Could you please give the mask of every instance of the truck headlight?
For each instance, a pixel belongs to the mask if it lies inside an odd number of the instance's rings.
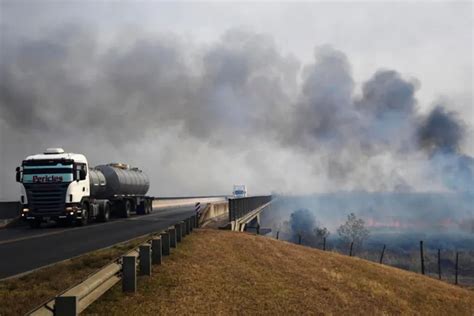
[[[29,212],[29,208],[23,208],[22,212],[25,213]]]

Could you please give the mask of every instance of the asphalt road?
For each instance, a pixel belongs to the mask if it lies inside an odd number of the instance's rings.
[[[77,256],[88,252],[106,247],[144,235],[162,230],[189,216],[194,213],[194,206],[183,206],[156,210],[150,215],[135,216],[125,219],[118,219],[105,223],[96,223],[81,227],[62,227],[50,226],[38,229],[33,229],[24,226],[4,229],[0,229],[0,279],[6,278]]]

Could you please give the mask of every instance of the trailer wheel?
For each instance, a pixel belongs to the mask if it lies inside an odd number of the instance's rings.
[[[136,201],[134,200],[129,200],[130,204],[130,212],[133,213],[137,213],[137,208]]]
[[[128,218],[130,216],[131,210],[131,204],[130,200],[125,200],[122,202],[121,217],[126,218]]]
[[[105,202],[104,207],[99,217],[99,221],[102,222],[108,222],[110,218],[110,204]]]
[[[139,215],[143,215],[147,214],[146,203],[146,201],[141,201],[139,205],[137,205],[136,210],[136,214]]]

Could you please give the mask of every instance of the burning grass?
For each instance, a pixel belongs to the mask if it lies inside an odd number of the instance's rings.
[[[27,312],[77,283],[85,279],[89,275],[99,269],[127,251],[134,248],[147,239],[144,237],[105,249],[97,251],[66,261],[35,271],[21,277],[9,279],[0,282],[0,316],[23,315]]]
[[[381,265],[358,258],[351,258],[334,253],[322,251],[254,235],[203,229],[186,238],[170,257],[166,258],[163,265],[154,267],[152,278],[139,277],[139,292],[133,295],[122,295],[120,285],[116,286],[101,299],[86,310],[85,314],[96,315],[228,314],[311,314],[319,312],[329,314],[427,314],[470,315],[474,314],[474,292],[407,271]]]

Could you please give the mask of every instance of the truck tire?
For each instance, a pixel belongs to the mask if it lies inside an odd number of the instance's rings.
[[[79,226],[83,226],[87,225],[88,221],[89,213],[89,209],[88,204],[82,204],[81,207],[82,210],[81,219],[78,219],[76,223]]]
[[[138,215],[142,215],[147,214],[146,211],[146,201],[144,200],[137,206],[136,210],[136,214]]]
[[[137,208],[136,201],[134,200],[129,200],[131,206],[130,209],[130,213],[137,213]]]
[[[100,215],[98,219],[99,219],[100,222],[108,222],[110,218],[110,212],[111,208],[109,203],[105,203],[104,206],[103,210],[102,210]]]
[[[130,216],[131,210],[131,204],[130,200],[125,200],[120,204],[122,204],[121,211],[121,217],[124,218],[128,218]]]

